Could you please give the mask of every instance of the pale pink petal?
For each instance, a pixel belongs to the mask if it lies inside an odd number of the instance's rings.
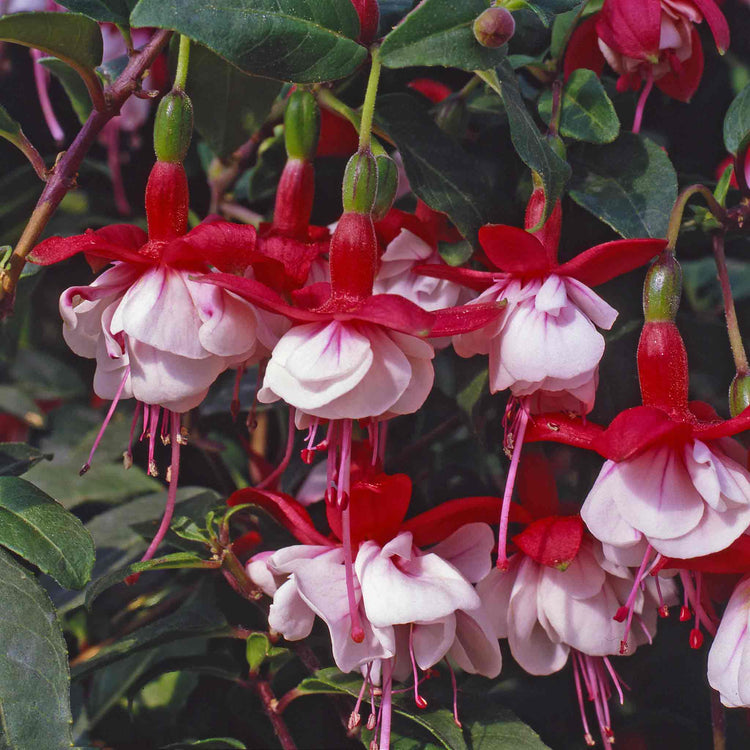
[[[269,626],[274,630],[282,634],[287,640],[294,641],[303,639],[309,635],[313,626],[315,614],[300,596],[294,579],[290,579],[281,585],[275,593],[269,612]]]
[[[468,581],[475,583],[485,578],[489,573],[492,567],[491,554],[495,541],[493,531],[486,523],[468,523],[459,528],[444,540],[432,547],[430,551],[453,565]]]
[[[442,659],[448,651],[455,639],[456,623],[455,614],[450,614],[432,623],[413,624],[413,643],[415,660],[420,669],[426,669],[432,666]]]
[[[488,615],[482,608],[466,612],[460,610],[456,612],[456,633],[455,640],[449,652],[450,656],[459,667],[468,673],[479,674],[489,678],[494,678],[500,673],[502,666],[502,657],[498,641],[494,634]]]
[[[567,294],[570,300],[591,320],[593,324],[602,329],[610,330],[619,313],[588,287],[573,277],[565,277],[565,285]]]

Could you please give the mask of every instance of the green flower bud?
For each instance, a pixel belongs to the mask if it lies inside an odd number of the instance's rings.
[[[377,173],[377,193],[374,206],[372,210],[373,220],[378,221],[384,218],[390,209],[394,201],[398,187],[398,169],[396,163],[389,157],[385,155],[380,155],[376,157]]]
[[[469,114],[465,100],[461,97],[453,95],[449,97],[439,104],[436,116],[436,122],[443,131],[458,138],[463,137],[468,124]]]
[[[515,30],[515,22],[512,15],[505,7],[491,7],[482,12],[475,20],[473,24],[473,32],[476,39],[482,46],[490,48],[498,48],[510,40]]]
[[[193,126],[193,110],[192,103],[188,95],[182,89],[174,89],[162,98],[157,111],[154,127],[154,150],[158,161],[174,163],[182,162],[186,155],[191,141]]]
[[[643,305],[645,322],[674,321],[679,307],[682,285],[682,274],[680,266],[673,254],[669,251],[664,251],[648,270],[644,284],[643,293]]]
[[[729,404],[731,416],[736,417],[750,406],[750,375],[740,375],[738,372],[733,379],[729,389]]]
[[[287,102],[284,118],[286,151],[289,158],[307,161],[312,161],[317,148],[320,128],[320,114],[315,97],[308,91],[297,89],[290,96]]]
[[[377,163],[371,152],[368,150],[364,152],[358,152],[352,156],[347,164],[344,175],[342,190],[343,206],[344,212],[355,212],[363,214],[371,214],[374,205],[378,189],[378,168]]]

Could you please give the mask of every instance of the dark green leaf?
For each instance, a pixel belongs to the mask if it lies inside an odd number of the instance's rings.
[[[176,30],[199,42],[248,73],[300,83],[337,79],[353,73],[366,57],[366,49],[353,41],[359,30],[358,16],[351,3],[334,0],[317,0],[310,2],[295,0],[217,0],[209,4],[202,0],[140,0],[130,17],[133,26],[151,26]]]
[[[582,0],[527,0],[523,3],[534,12],[547,27],[557,14],[564,13],[578,7],[582,4]]]
[[[550,53],[553,58],[557,59],[564,53],[566,44],[569,39],[573,26],[579,18],[578,10],[574,9],[556,16],[552,28],[550,47]]]
[[[44,66],[59,79],[81,124],[85,123],[92,109],[91,99],[84,83],[75,71],[62,61],[54,57],[44,57],[37,62]]]
[[[559,130],[561,135],[583,141],[598,143],[609,143],[615,140],[619,134],[620,124],[613,105],[606,93],[598,77],[593,71],[583,68],[572,72],[562,91],[560,126]],[[538,104],[539,114],[545,122],[549,123],[552,110],[552,92],[547,89],[540,99]]]
[[[194,110],[195,126],[217,156],[223,158],[228,156],[257,131],[266,119],[281,88],[282,83],[270,79],[247,75],[201,45],[194,45],[190,54],[190,65],[186,88],[192,99]]]
[[[456,141],[439,129],[421,103],[415,97],[405,94],[393,94],[379,98],[376,107],[376,121],[396,144],[403,158],[405,169],[412,188],[416,195],[434,209],[446,213],[470,242],[475,244],[478,229],[491,220],[493,197],[492,187],[479,161],[465,152]]]
[[[36,12],[12,14],[0,18],[0,41],[11,42],[34,48],[60,59],[77,70],[92,70],[101,62],[103,49],[101,32],[97,23],[91,19],[75,13]]]
[[[723,130],[725,148],[734,155],[750,134],[750,83],[738,94],[731,104],[725,116]]]
[[[59,584],[67,588],[81,588],[89,581],[95,558],[95,551],[92,539],[79,520],[50,497],[26,480],[16,477],[0,477],[0,543],[55,579]]]
[[[542,137],[521,96],[516,75],[506,60],[497,69],[497,76],[500,86],[500,94],[504,102],[510,126],[512,143],[518,155],[525,164],[540,175],[543,183],[546,197],[545,218],[549,215],[556,201],[562,196],[566,182],[570,174],[570,167],[552,149],[546,139]]]
[[[459,3],[452,0],[424,0],[397,26],[385,38],[381,46],[381,60],[385,66],[395,68],[438,65],[458,68],[469,71],[490,69],[502,61],[506,51],[505,46],[493,49],[482,46],[474,37],[472,25],[477,16],[487,9],[486,0],[463,0]]]
[[[79,397],[87,395],[88,389],[76,370],[56,357],[41,351],[23,348],[18,353],[12,367],[11,372],[15,380],[24,383],[24,389],[35,399],[42,399],[46,400]]]
[[[66,645],[52,605],[44,592],[30,575],[4,552],[0,551],[0,607],[3,613],[0,622],[0,746],[14,750],[28,750],[32,748],[63,748],[72,746],[71,726],[72,722],[69,699],[69,678]]]
[[[69,10],[83,14],[97,21],[114,23],[127,26],[130,14],[138,0],[66,0],[62,4]]]
[[[0,443],[0,476],[18,476],[24,473],[34,465],[45,459],[50,460],[52,455],[43,453],[32,447],[23,443]]]
[[[4,107],[0,106],[0,136],[9,140],[14,141],[21,132],[21,128],[18,122],[12,118]]]
[[[163,746],[160,750],[189,750],[193,748],[200,750],[246,750],[246,745],[238,740],[227,737],[218,737],[201,740],[188,740]]]
[[[640,136],[628,132],[622,134],[614,143],[603,146],[584,146],[571,150],[570,159],[573,169],[570,190],[571,197],[580,205],[609,225],[624,238],[665,237],[670,213],[677,196],[677,176],[667,154],[653,142]]]
[[[258,632],[249,635],[246,641],[246,658],[251,672],[257,672],[265,660],[271,657],[286,653],[285,649],[272,646],[266,634]]]
[[[207,560],[189,552],[177,552],[149,560],[131,564],[115,570],[94,581],[86,590],[85,605],[90,609],[98,596],[113,585],[124,582],[129,575],[150,571],[176,569],[213,568],[218,567],[218,562]]]
[[[511,711],[503,708],[492,708],[491,719],[479,720],[472,722],[468,725],[468,731],[470,738],[470,746],[472,750],[540,750],[548,747],[529,726],[525,724]]]
[[[211,582],[206,581],[207,585],[202,585],[174,612],[154,622],[148,624],[132,632],[115,642],[102,648],[94,657],[77,665],[72,671],[72,679],[81,679],[104,666],[120,660],[137,651],[176,641],[199,636],[216,637],[226,636],[231,633],[226,620],[217,607],[210,589]]]

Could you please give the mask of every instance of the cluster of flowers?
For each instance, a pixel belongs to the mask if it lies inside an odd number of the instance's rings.
[[[445,658],[465,671],[495,678],[501,671],[500,639],[507,639],[515,660],[532,675],[551,674],[571,660],[586,740],[594,744],[584,705],[592,702],[603,742],[613,742],[608,700],[623,689],[610,657],[631,653],[655,634],[657,620],[677,601],[677,576],[685,593],[679,619],[695,619],[689,645],[700,648],[703,628],[715,637],[709,659],[709,679],[727,705],[750,705],[747,672],[750,578],[739,582],[722,618],[717,617],[705,572],[740,574],[750,569],[750,476],[747,450],[730,436],[750,427],[750,411],[722,421],[708,405],[687,400],[687,356],[674,320],[680,292],[679,268],[664,239],[610,241],[558,263],[561,205],[549,206],[540,187],[529,198],[524,228],[490,224],[479,231],[483,269],[448,267],[438,253],[438,241],[454,236],[445,219],[420,202],[414,215],[391,208],[378,191],[378,163],[366,147],[352,157],[344,181],[344,212],[333,230],[310,225],[318,119],[313,95],[297,90],[289,99],[285,120],[288,159],[279,184],[273,222],[255,229],[210,217],[188,233],[188,196],[182,149],[159,145],[146,192],[147,231],[119,224],[74,237],[48,239],[36,247],[30,259],[45,266],[83,252],[95,271],[110,265],[93,283],[68,289],[59,301],[66,341],[77,354],[96,359],[95,392],[108,399],[134,398],[138,403],[132,434],[139,419],[150,442],[149,471],[157,472],[152,452],[157,434],[173,443],[167,513],[144,559],[153,556],[169,525],[177,484],[182,414],[200,404],[214,380],[226,369],[261,364],[260,403],[286,402],[298,428],[307,430],[303,461],[327,458],[311,470],[321,491],[294,498],[275,489],[278,473],[228,500],[263,506],[293,533],[299,545],[257,554],[246,563],[249,577],[273,599],[268,624],[290,641],[309,636],[316,614],[329,628],[335,663],[344,672],[360,669],[365,680],[350,722],[356,727],[368,687],[373,707],[367,725],[388,748],[394,680],[413,679],[414,700],[421,707],[420,674]],[[488,356],[490,392],[510,391],[504,447],[511,458],[504,497],[460,498],[408,519],[411,479],[383,472],[388,419],[419,410],[432,388],[434,349],[451,345],[460,357]],[[650,0],[626,23],[632,3],[610,1],[576,30],[569,60],[574,68],[591,40],[588,61],[602,54],[628,88],[643,80],[683,99],[693,92],[703,62],[694,24],[706,18],[721,48],[728,42],[727,24],[711,0]],[[594,404],[604,340],[618,313],[591,289],[656,257],[646,279],[638,363],[643,405],[621,413],[606,429],[585,419]],[[578,514],[563,514],[544,455],[522,447],[536,441],[555,441],[596,451],[607,460]],[[317,530],[304,506],[313,499],[324,500],[330,533]],[[506,539],[510,522],[523,525],[509,553]],[[491,563],[495,539],[489,524],[500,523],[496,567]],[[516,483],[521,503],[510,502]]]

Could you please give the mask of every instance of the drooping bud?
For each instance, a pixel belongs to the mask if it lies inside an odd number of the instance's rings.
[[[314,167],[311,162],[290,157],[285,165],[277,188],[273,218],[273,229],[283,236],[301,240],[305,240],[307,236],[314,198]]]
[[[360,33],[357,41],[364,45],[369,45],[373,40],[377,33],[379,22],[379,6],[377,0],[351,0],[352,4],[357,12],[360,23]]]
[[[652,264],[647,273],[643,289],[643,309],[646,322],[667,321],[674,321],[679,307],[682,285],[682,274],[680,266],[672,252],[664,251]]]
[[[284,129],[286,151],[289,158],[310,161],[314,158],[317,147],[320,130],[320,115],[317,103],[314,96],[308,91],[297,89],[290,95],[286,106],[284,118]]]
[[[485,10],[476,18],[473,24],[473,33],[478,42],[484,47],[493,48],[500,47],[511,39],[515,30],[515,22],[512,15],[506,8],[498,7],[493,7]]]
[[[353,299],[361,299],[371,295],[377,264],[377,241],[371,214],[353,211],[342,214],[331,239],[329,255],[332,295],[337,298]]]
[[[183,161],[187,153],[192,136],[193,124],[193,109],[191,100],[183,90],[175,88],[164,96],[159,104],[154,125],[154,148],[157,160],[163,162],[178,163]]]
[[[153,165],[146,188],[145,201],[149,240],[155,241],[171,240],[186,233],[188,222],[189,198],[187,178],[182,163],[159,160]]]
[[[736,417],[750,406],[750,375],[742,375],[738,373],[733,379],[729,389],[729,404],[731,416]]]
[[[343,212],[356,212],[362,214],[370,214],[375,203],[378,187],[378,164],[369,149],[365,152],[360,151],[353,155],[347,164],[344,175],[342,188]]]
[[[683,412],[687,407],[688,385],[688,367],[687,356],[683,341],[675,323],[668,321],[647,321],[643,327],[638,346],[637,359],[642,401],[645,406],[654,406],[673,412]]]
[[[467,127],[469,118],[469,114],[465,99],[463,97],[452,95],[441,102],[438,107],[435,119],[437,124],[442,130],[448,134],[458,138],[463,137]]]
[[[386,215],[394,202],[398,187],[398,168],[394,160],[387,156],[381,154],[376,157],[377,171],[377,192],[375,202],[372,210],[373,220],[378,221],[382,220]]]

